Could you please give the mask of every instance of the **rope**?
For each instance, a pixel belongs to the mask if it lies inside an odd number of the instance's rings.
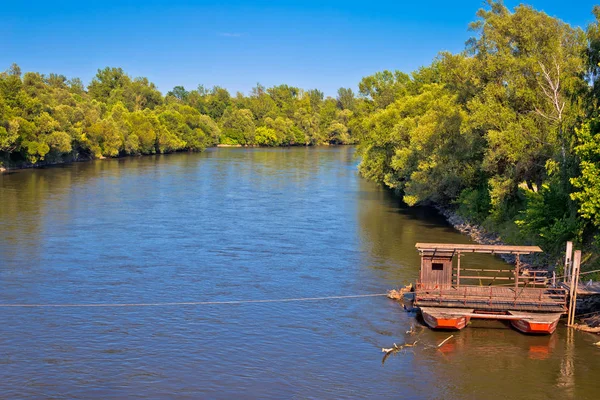
[[[361,298],[386,296],[388,293],[381,293],[377,294],[371,294],[321,297],[293,298],[276,299],[254,300],[209,301],[187,302],[167,302],[145,303],[101,303],[45,304],[18,304],[0,304],[0,308],[63,308],[106,307],[151,307],[174,306],[189,306],[212,305],[250,304],[261,303],[274,303],[329,300]]]

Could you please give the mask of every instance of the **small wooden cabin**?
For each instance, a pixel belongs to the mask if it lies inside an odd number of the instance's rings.
[[[443,288],[451,286],[453,282],[453,266],[454,252],[438,251],[434,249],[433,251],[429,250],[421,251],[421,263],[420,282],[421,282],[430,286]]]

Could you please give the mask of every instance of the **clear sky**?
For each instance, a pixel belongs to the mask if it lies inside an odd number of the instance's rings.
[[[317,87],[333,97],[340,86],[355,88],[362,77],[384,69],[397,69],[408,72],[428,63],[442,50],[461,51],[470,35],[468,23],[474,20],[476,11],[485,3],[481,0],[343,1],[332,0],[276,1],[162,1],[148,0],[136,3],[124,1],[5,1],[0,7],[0,70],[7,69],[14,61],[25,71],[54,72],[81,79],[87,84],[99,68],[110,66],[122,67],[130,76],[146,76],[164,92],[179,84],[193,90],[199,84],[224,86],[234,95],[237,90],[247,94],[257,81],[266,86],[284,83],[308,89]],[[595,0],[530,0],[529,4],[573,25],[584,26],[592,20],[591,10]],[[512,8],[520,1],[505,0],[505,4]]]

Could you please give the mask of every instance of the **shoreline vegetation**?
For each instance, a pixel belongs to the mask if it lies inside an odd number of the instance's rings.
[[[596,20],[582,30],[524,4],[509,10],[501,1],[489,0],[469,28],[474,33],[461,53],[441,52],[431,64],[411,73],[383,70],[360,80],[357,95],[350,88],[340,88],[335,99],[316,89],[306,90],[284,84],[267,88],[258,83],[249,94],[231,94],[219,86],[208,89],[201,85],[192,91],[178,85],[164,95],[146,77],[132,78],[119,68],[101,68],[86,88],[79,79],[56,74],[22,73],[16,63],[0,75],[0,168],[47,165],[79,160],[203,150],[209,147],[265,147],[358,144],[360,160],[359,171],[364,177],[394,190],[407,205],[432,205],[438,208],[455,228],[483,243],[539,244],[548,256],[543,262],[561,272],[564,243],[569,240],[584,251],[582,271],[600,268],[600,6],[591,11]]]
[[[470,29],[474,34],[461,53],[442,52],[431,64],[411,73],[383,71],[364,79],[376,82],[377,91],[368,92],[374,108],[354,130],[359,142],[362,175],[395,191],[407,205],[436,205],[455,227],[481,243],[538,244],[545,252],[545,258],[535,259],[535,263],[555,268],[558,275],[562,273],[565,243],[570,240],[583,251],[582,271],[597,270],[600,262],[600,5],[591,10],[596,20],[582,30],[526,5],[509,9],[500,1],[488,1],[486,6],[478,11]]]
[[[35,163],[28,163],[6,167],[0,164],[0,174],[9,172],[39,168],[43,168],[55,166],[66,165],[79,162],[86,162],[96,160],[116,159],[128,157],[138,157],[156,155],[166,155],[187,152],[185,153],[196,152],[189,150],[180,150],[171,152],[144,154],[126,154],[113,157],[98,156],[98,157],[91,156],[75,158],[71,157],[66,157],[59,160],[49,161],[42,160]],[[239,144],[218,144],[205,148],[203,151],[209,148],[280,148],[303,147],[310,147],[351,146],[355,146],[355,144],[335,144],[323,143],[323,144],[300,146],[301,145],[287,146],[270,146],[251,144],[247,144],[243,145]]]
[[[99,70],[86,88],[78,77],[70,79],[60,74],[43,75],[35,72],[23,73],[17,64],[13,64],[7,71],[0,73],[0,167],[15,168],[65,162],[82,159],[95,159],[133,155],[163,154],[181,151],[201,151],[212,146],[251,147],[304,146],[357,143],[352,129],[366,109],[367,100],[357,98],[351,89],[340,88],[337,98],[326,97],[318,89],[306,90],[286,85],[275,86],[268,88],[258,84],[247,97],[239,92],[234,96],[219,86],[208,89],[201,85],[191,92],[179,85],[163,96],[147,78],[131,78],[122,69],[109,67]]]

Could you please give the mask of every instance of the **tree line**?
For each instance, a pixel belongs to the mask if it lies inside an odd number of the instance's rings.
[[[455,209],[464,216],[500,234],[507,241],[517,243],[536,243],[555,255],[561,252],[568,239],[593,250],[587,254],[597,257],[600,240],[600,119],[598,106],[600,98],[600,6],[593,9],[595,20],[585,30],[568,24],[524,4],[510,10],[500,1],[488,1],[487,6],[477,12],[477,19],[469,27],[475,33],[460,54],[441,53],[432,63],[410,74],[383,71],[361,81],[361,91],[366,93],[372,110],[355,129],[360,145],[362,160],[359,168],[363,175],[398,192],[408,205],[432,203]]]
[[[112,157],[128,155],[165,153],[184,150],[199,151],[213,145],[276,146],[335,144],[350,144],[356,141],[352,133],[352,126],[359,116],[361,100],[356,97],[351,89],[340,89],[337,98],[326,97],[320,90],[303,90],[286,84],[267,88],[258,84],[247,97],[238,92],[234,97],[223,87],[208,89],[201,85],[195,90],[188,91],[179,85],[163,96],[147,78],[132,78],[119,68],[101,68],[86,89],[79,78],[70,79],[58,74],[43,75],[35,72],[22,73],[18,65],[14,64],[0,75],[0,165],[21,166],[78,159]]]

